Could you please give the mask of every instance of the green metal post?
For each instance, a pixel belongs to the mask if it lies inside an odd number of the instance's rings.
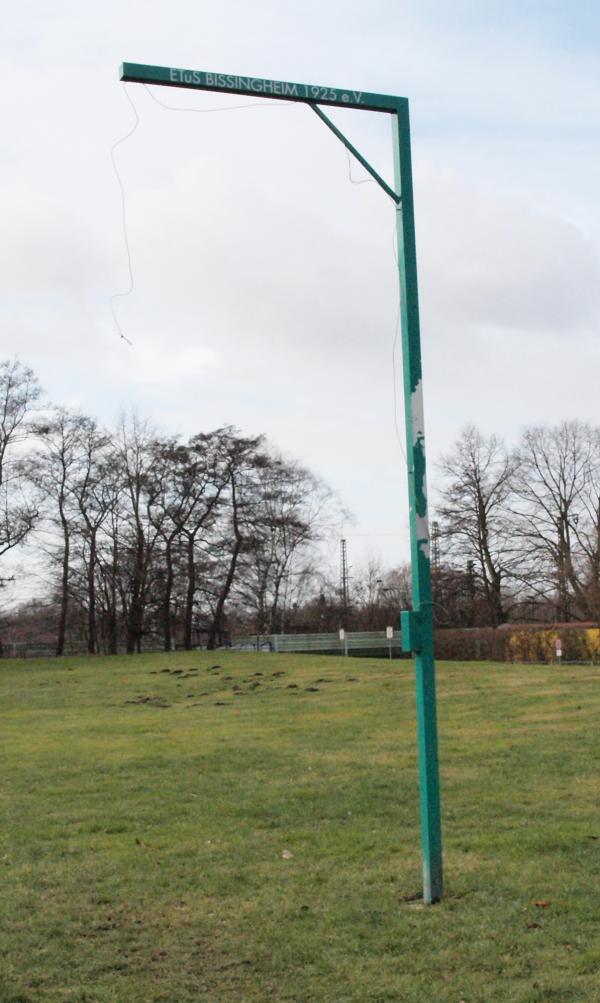
[[[427,505],[420,334],[408,101],[400,100],[392,119],[396,189],[402,198],[397,208],[397,240],[401,303],[401,323],[410,518],[413,612],[403,619],[403,626],[410,625],[410,644],[415,660],[421,825],[423,860],[423,893],[426,904],[441,901],[443,889],[442,850],[433,634],[432,593]]]

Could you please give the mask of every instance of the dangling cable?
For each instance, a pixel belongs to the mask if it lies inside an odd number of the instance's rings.
[[[406,464],[407,458],[403,440],[400,431],[398,417],[398,397],[397,382],[398,378],[397,351],[398,343],[401,327],[401,291],[399,291],[398,307],[396,317],[392,347],[392,368],[393,390],[394,422],[395,433],[403,460]],[[398,252],[397,247],[397,239],[398,213],[402,212],[400,204],[396,210],[396,217],[392,237],[392,246],[394,261],[397,268],[399,268]]]
[[[370,178],[367,178],[359,180],[352,177],[352,160],[350,154],[348,150],[346,150],[348,161],[348,177],[350,182],[355,185],[361,185],[367,183],[376,183],[374,179]]]
[[[291,107],[291,103],[283,101],[255,102],[240,105],[211,108],[187,108],[170,105],[161,100],[152,92],[147,84],[143,84],[144,89],[154,102],[164,109],[177,112],[206,114],[207,113],[216,113],[241,110],[254,107],[273,108]]]
[[[114,143],[110,151],[110,155],[114,171],[120,189],[123,233],[128,265],[129,281],[129,287],[126,291],[113,294],[109,300],[111,312],[115,326],[120,338],[128,344],[132,345],[131,341],[123,332],[115,310],[115,299],[128,297],[134,291],[134,280],[130,247],[127,226],[125,191],[121,176],[116,163],[115,152],[119,146],[131,137],[137,129],[140,121],[136,107],[125,85],[123,90],[135,116],[135,122],[132,128],[122,137]],[[178,112],[205,113],[216,113],[239,110],[254,107],[290,107],[289,102],[257,102],[236,106],[203,109],[199,108],[183,108],[169,105],[157,98],[145,83],[144,88],[153,101],[166,110]]]
[[[398,413],[398,401],[397,380],[398,376],[397,369],[397,349],[400,330],[400,318],[401,308],[399,301],[396,319],[392,348],[392,369],[393,391],[394,424],[395,434],[397,439],[401,454],[405,463],[407,462],[406,454],[399,426]]]
[[[397,368],[397,351],[400,328],[400,319],[401,307],[399,300],[396,316],[392,346],[392,371],[393,393],[394,428],[395,434],[404,462],[406,463],[406,454],[399,426],[398,413]],[[352,184],[357,185],[368,183],[376,183],[374,179],[368,178],[357,180],[352,177],[352,161],[349,150],[346,150],[348,161],[348,176],[349,180]],[[396,243],[396,239],[397,223],[395,223],[393,233],[393,254],[395,263],[397,267],[399,266]],[[397,206],[397,212],[400,211],[400,206]]]
[[[114,300],[127,297],[134,291],[134,280],[127,226],[125,196],[124,186],[115,159],[115,152],[118,147],[132,136],[139,126],[139,114],[124,84],[123,91],[135,115],[135,122],[131,130],[114,143],[110,151],[110,155],[114,171],[120,190],[123,233],[128,265],[129,279],[129,287],[126,291],[113,294],[110,298],[110,308],[114,323],[120,338],[128,344],[132,345],[131,341],[123,332],[114,308]]]

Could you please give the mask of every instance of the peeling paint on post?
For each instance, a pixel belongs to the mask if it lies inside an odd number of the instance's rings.
[[[432,592],[427,504],[424,422],[415,236],[408,101],[400,101],[392,118],[396,189],[401,196],[401,202],[397,209],[397,235],[401,306],[401,323],[410,520],[413,607],[420,625],[419,650],[414,650],[416,682],[420,800],[423,861],[424,901],[430,903],[440,901],[443,893],[442,849],[433,634]]]

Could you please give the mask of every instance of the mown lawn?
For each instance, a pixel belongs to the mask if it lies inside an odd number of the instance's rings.
[[[443,663],[438,668],[446,886],[444,903],[424,909],[419,900],[421,886],[413,680],[411,662],[216,652],[119,658],[0,662],[2,767],[0,1003],[189,1003],[267,1003],[425,1003],[528,1003],[600,1001],[600,669],[589,667],[544,667]]]

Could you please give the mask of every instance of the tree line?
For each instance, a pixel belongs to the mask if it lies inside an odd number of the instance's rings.
[[[484,435],[473,425],[466,427],[438,467],[442,476],[433,543],[433,569],[436,622],[449,626],[497,626],[511,620],[600,621],[600,429],[575,419],[551,426],[537,425],[525,429],[517,445],[509,448],[498,435]]]
[[[54,620],[55,652],[61,656],[70,641],[84,639],[88,652],[140,651],[143,640],[170,649],[176,645],[189,649],[201,642],[212,649],[224,640],[231,619],[250,619],[257,632],[269,633],[277,629],[285,608],[303,603],[305,586],[315,573],[314,547],[338,508],[334,495],[321,480],[304,467],[279,455],[263,436],[245,436],[232,426],[195,434],[185,441],[155,432],[147,422],[131,414],[110,431],[81,411],[44,405],[41,388],[32,370],[15,360],[0,363],[0,560],[27,543],[33,571],[41,577]]]
[[[12,624],[31,622],[31,636],[51,636],[55,653],[62,654],[69,645],[91,652],[139,651],[143,647],[214,647],[227,640],[231,630],[265,634],[293,631],[373,630],[396,624],[399,609],[411,607],[410,566],[387,567],[375,559],[351,570],[349,606],[344,609],[336,571],[326,568],[318,545],[341,517],[341,505],[327,485],[303,466],[279,455],[263,436],[245,436],[232,426],[199,433],[185,440],[156,432],[146,421],[129,414],[110,430],[80,411],[46,405],[34,372],[17,361],[0,362],[0,587],[17,574],[11,554],[26,554],[28,580],[38,576],[38,598],[12,613]],[[435,624],[439,627],[499,626],[510,621],[600,621],[600,429],[584,422],[570,421],[525,429],[516,447],[468,425],[432,472],[436,499],[432,529],[432,568]]]

